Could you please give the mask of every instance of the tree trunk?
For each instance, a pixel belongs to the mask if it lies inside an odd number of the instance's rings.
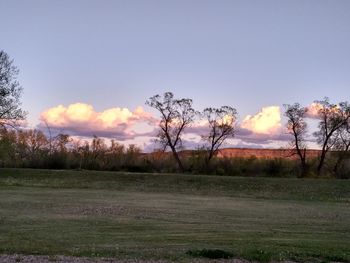
[[[184,168],[182,164],[181,159],[180,159],[178,154],[176,150],[173,146],[169,147],[171,148],[173,155],[178,165],[180,171],[183,172],[184,172]]]
[[[320,175],[321,173],[321,172],[324,162],[326,154],[326,150],[324,149],[322,149],[322,151],[319,163],[317,169],[317,174]]]
[[[209,151],[207,159],[207,164],[208,166],[210,161],[214,155],[214,147],[212,146]]]
[[[337,173],[339,168],[342,164],[344,160],[346,157],[347,152],[348,152],[350,147],[350,143],[348,144],[347,144],[344,150],[337,152],[338,156],[335,166],[333,167],[333,171],[335,175],[336,177],[337,175]]]
[[[337,175],[337,173],[340,166],[343,160],[343,158],[342,153],[338,153],[339,155],[337,159],[336,164],[334,166],[333,171],[335,175],[336,177]]]
[[[306,176],[307,176],[308,171],[306,161],[303,157],[303,159],[301,159],[301,169],[302,167],[301,176],[302,178]]]
[[[306,176],[307,174],[306,156],[306,149],[300,149],[299,146],[298,142],[296,137],[295,136],[296,144],[296,148],[298,157],[299,155],[301,166],[301,176],[302,178]]]

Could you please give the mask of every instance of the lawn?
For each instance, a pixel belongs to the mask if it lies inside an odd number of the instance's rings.
[[[188,252],[206,249],[220,249],[241,258],[264,261],[289,259],[297,261],[350,261],[350,181],[342,180],[312,179],[225,177],[217,176],[161,174],[144,174],[85,171],[55,171],[20,169],[0,169],[0,254],[20,253],[24,254],[63,255],[98,257],[102,256],[123,258],[160,259],[179,261],[191,261],[192,257]]]

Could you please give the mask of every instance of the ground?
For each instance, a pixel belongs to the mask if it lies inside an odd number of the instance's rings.
[[[219,249],[229,253],[235,258],[265,262],[271,260],[317,261],[322,262],[333,261],[350,262],[350,181],[327,179],[259,178],[161,174],[144,174],[80,171],[53,171],[22,169],[0,169],[0,245],[1,263],[6,258],[20,262],[25,260],[27,255],[43,255],[50,261],[58,260],[60,256],[78,256],[74,260],[94,259],[103,257],[136,262],[140,260],[189,262],[202,259],[193,255],[200,256],[203,249]]]

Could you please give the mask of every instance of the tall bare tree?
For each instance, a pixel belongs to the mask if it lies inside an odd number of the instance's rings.
[[[19,71],[16,66],[13,65],[13,60],[11,60],[6,52],[0,50],[0,127],[4,127],[6,125],[15,125],[18,120],[23,120],[26,114],[21,108],[20,97],[22,89],[17,80],[17,78]]]
[[[318,116],[320,119],[319,126],[318,124],[319,130],[313,134],[317,138],[317,142],[321,145],[321,154],[317,168],[317,173],[320,174],[322,170],[325,161],[326,155],[329,151],[331,149],[335,146],[338,139],[337,136],[337,132],[346,124],[350,117],[350,108],[347,102],[342,102],[338,104],[331,104],[328,98],[323,98],[325,99],[319,101],[315,101],[316,105],[319,105]]]
[[[149,98],[146,102],[146,104],[158,110],[161,116],[159,124],[160,130],[158,134],[158,139],[162,146],[164,150],[168,147],[170,148],[180,170],[184,172],[184,168],[178,153],[177,151],[182,145],[182,136],[184,131],[193,121],[196,115],[196,111],[192,108],[192,100],[187,98],[175,99],[173,93],[167,92],[162,95],[164,96],[156,95]]]
[[[305,120],[307,108],[301,107],[299,103],[295,103],[291,105],[289,104],[284,105],[285,109],[285,113],[284,114],[287,118],[287,129],[289,133],[294,137],[291,143],[292,153],[297,155],[300,161],[301,169],[301,176],[304,177],[307,172],[306,154],[307,148],[306,142],[307,130],[307,124]]]
[[[208,108],[204,109],[202,114],[208,123],[209,127],[209,135],[203,135],[202,139],[208,143],[207,148],[208,152],[206,160],[208,164],[212,158],[217,152],[226,139],[230,137],[234,137],[235,133],[235,125],[237,112],[235,108],[228,106],[223,106],[220,108]]]
[[[350,148],[350,118],[337,132],[336,138],[337,138],[334,148],[335,152],[336,158],[335,164],[333,168],[333,172],[337,177],[339,169],[341,167],[343,163],[346,158],[349,158]],[[341,176],[343,176],[342,173]]]

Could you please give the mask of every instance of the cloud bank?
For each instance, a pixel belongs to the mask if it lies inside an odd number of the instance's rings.
[[[126,108],[120,108],[118,107],[107,109],[101,112],[98,112],[94,110],[93,106],[85,103],[75,103],[66,107],[62,105],[50,108],[41,113],[40,119],[41,121],[40,127],[43,128],[46,126],[56,130],[61,130],[72,135],[83,136],[90,136],[94,135],[102,137],[112,137],[119,140],[124,140],[131,139],[138,136],[143,136],[152,134],[155,120],[150,113],[144,111],[142,107],[137,107],[133,112]]]
[[[94,135],[107,138],[112,138],[126,143],[132,141],[138,144],[140,140],[145,141],[152,141],[157,135],[159,119],[153,117],[151,113],[146,112],[142,107],[138,107],[133,111],[126,108],[115,107],[101,111],[96,111],[92,105],[84,103],[75,103],[67,106],[59,105],[48,109],[41,113],[39,127],[45,131],[48,125],[52,130],[69,134],[73,136],[90,137]],[[227,144],[233,148],[237,142],[247,146],[250,145],[267,145],[277,141],[282,142],[290,141],[290,136],[285,131],[281,123],[281,114],[280,107],[276,106],[269,106],[263,108],[255,114],[246,116],[241,123],[237,123],[235,138],[238,140]],[[195,148],[201,145],[200,136],[208,133],[209,130],[207,121],[200,120],[186,130],[184,137],[184,144],[187,149],[190,146]],[[190,139],[192,137],[196,139]]]

